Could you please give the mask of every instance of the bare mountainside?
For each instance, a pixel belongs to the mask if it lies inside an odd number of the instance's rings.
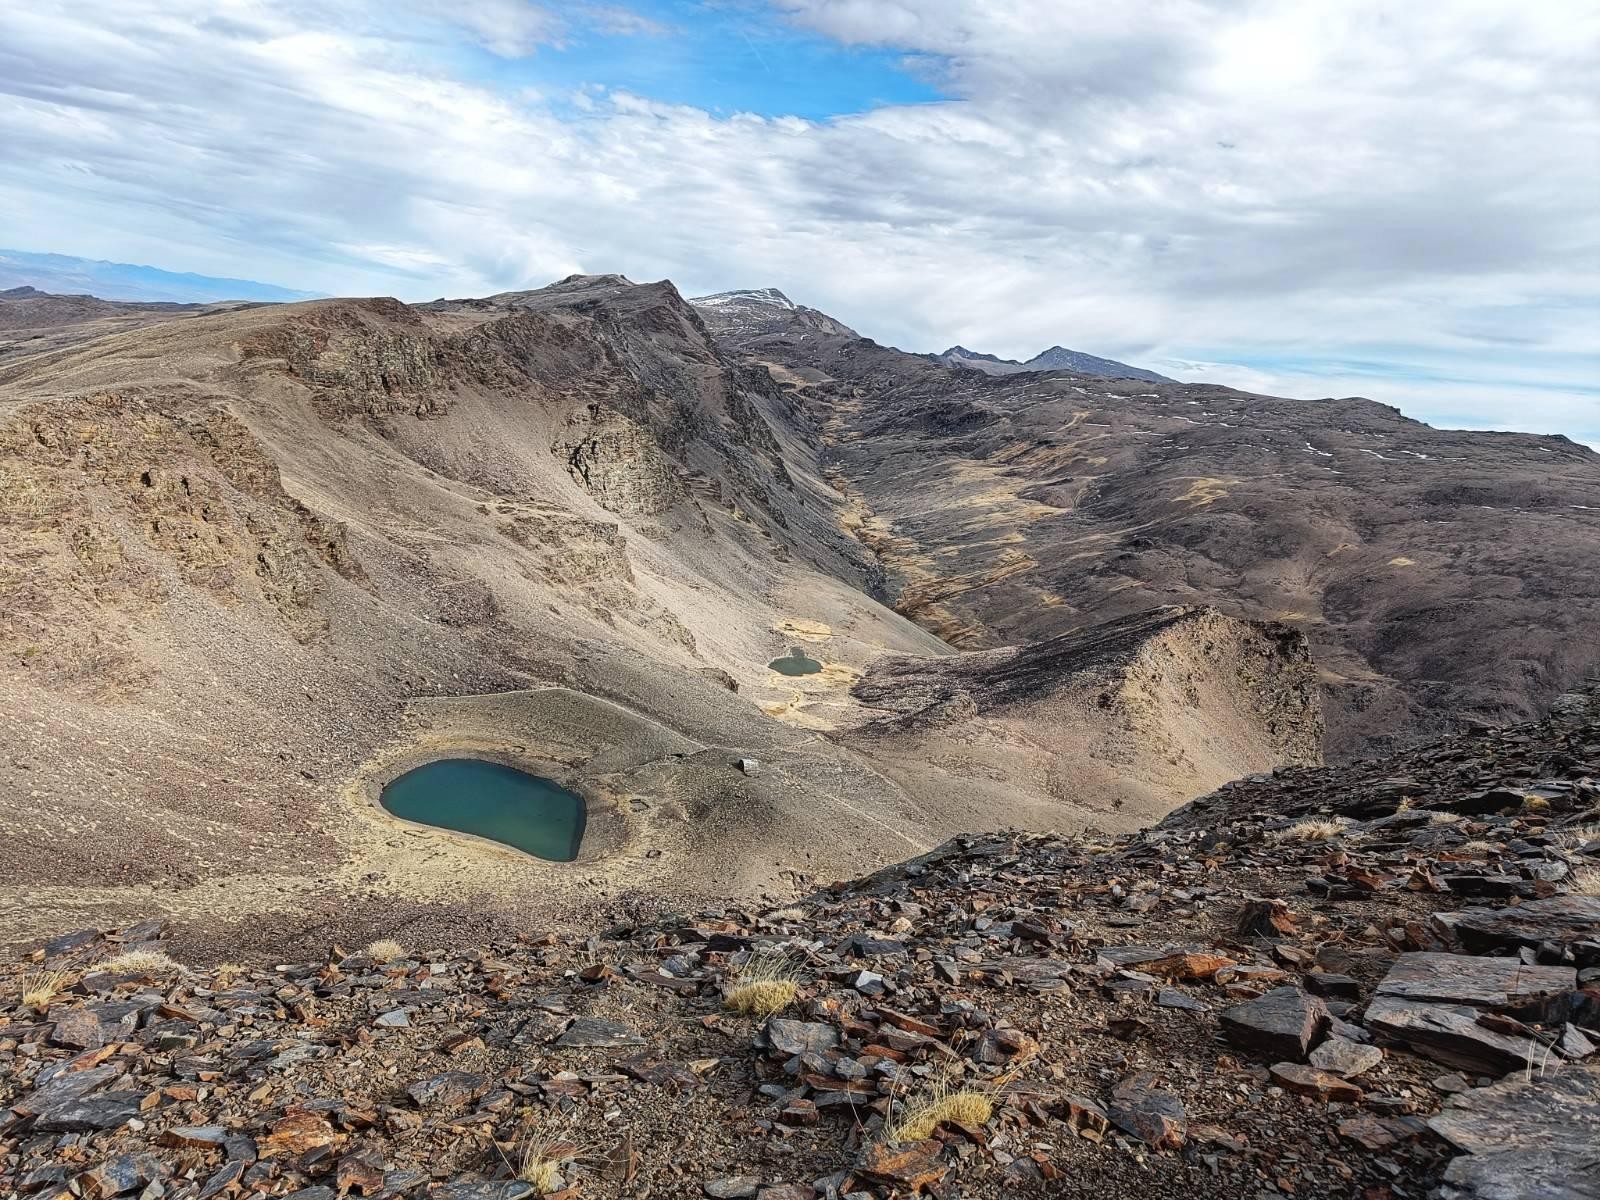
[[[465,937],[499,911],[550,920],[718,897],[780,896],[925,850],[956,831],[999,826],[1133,828],[1236,776],[1317,759],[1321,728],[1313,667],[1297,632],[1194,608],[1154,615],[1015,653],[964,655],[883,603],[886,567],[859,531],[858,501],[825,478],[831,419],[765,367],[728,355],[672,285],[577,276],[544,290],[412,306],[381,298],[167,313],[55,303],[50,347],[0,361],[0,812],[0,941],[66,925],[161,913],[212,930],[220,944],[319,942],[381,915]],[[412,765],[456,754],[526,766],[579,792],[590,814],[577,864],[558,864],[392,818],[374,803],[381,786]],[[817,673],[789,679],[766,665],[797,645],[820,663]]]
[[[884,600],[953,646],[978,648],[1026,643],[1170,604],[1206,604],[1234,616],[1281,621],[1306,633],[1322,682],[1329,754],[1340,757],[1382,749],[1471,722],[1526,719],[1600,665],[1600,455],[1563,437],[1437,430],[1365,398],[1296,401],[1211,386],[1106,379],[1065,372],[994,376],[944,367],[856,336],[820,334],[814,318],[791,330],[775,306],[763,321],[747,310],[736,323],[712,307],[702,314],[728,354],[774,370],[823,441],[822,471],[846,500],[845,520],[884,565]]]

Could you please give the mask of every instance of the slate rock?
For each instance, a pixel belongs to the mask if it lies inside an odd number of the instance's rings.
[[[147,1180],[148,1176],[137,1157],[130,1154],[122,1154],[109,1159],[80,1174],[77,1179],[86,1196],[104,1198],[117,1196],[141,1187]]]
[[[420,1109],[448,1108],[459,1108],[478,1096],[487,1088],[487,1081],[484,1076],[468,1072],[450,1071],[413,1083],[406,1092]]]
[[[1402,954],[1376,988],[1376,995],[1412,1000],[1466,1005],[1497,1010],[1535,1010],[1541,1014],[1576,987],[1576,971],[1573,967],[1525,965],[1515,958],[1489,958],[1443,953],[1422,952]]]
[[[787,1058],[805,1054],[823,1054],[839,1045],[839,1032],[833,1025],[774,1017],[767,1021],[757,1038],[776,1055]]]
[[[1453,933],[1468,950],[1516,949],[1524,946],[1536,948],[1545,941],[1558,945],[1600,939],[1600,896],[1564,895],[1499,909],[1472,908],[1455,915]]]
[[[197,1200],[210,1200],[224,1191],[235,1188],[248,1165],[240,1161],[227,1162],[209,1177],[199,1192]]]
[[[614,1021],[593,1017],[578,1017],[554,1043],[556,1047],[571,1048],[608,1048],[645,1045],[645,1040],[626,1026]]]
[[[1532,1153],[1512,1151],[1498,1154],[1458,1156],[1447,1165],[1437,1194],[1440,1200],[1600,1200],[1600,1179],[1594,1173],[1596,1159],[1593,1153],[1555,1152]]]
[[[1088,1134],[1098,1140],[1098,1136],[1108,1131],[1111,1123],[1109,1115],[1099,1104],[1082,1097],[1069,1094],[1061,1097],[1057,1108],[1068,1126],[1081,1135]]]
[[[518,1180],[489,1182],[460,1182],[447,1185],[430,1194],[431,1200],[521,1200],[536,1195],[536,1190],[531,1184]]]
[[[940,1144],[932,1140],[907,1146],[889,1146],[879,1143],[869,1143],[858,1160],[857,1172],[866,1178],[877,1182],[908,1189],[913,1194],[920,1194],[941,1181],[949,1170],[939,1159]]]
[[[1595,1169],[1600,1138],[1600,1068],[1569,1068],[1532,1079],[1515,1078],[1453,1097],[1438,1115],[1427,1121],[1428,1127],[1464,1153],[1446,1168],[1442,1195],[1465,1200],[1595,1200],[1600,1196],[1600,1176]]]
[[[1196,1012],[1210,1012],[1210,1006],[1178,988],[1164,987],[1158,991],[1156,1002],[1158,1006]]]
[[[1154,1076],[1148,1073],[1138,1073],[1124,1079],[1114,1087],[1108,1111],[1111,1120],[1127,1132],[1158,1149],[1178,1149],[1184,1145],[1187,1129],[1187,1113],[1177,1096],[1159,1089]]]
[[[222,1146],[229,1136],[225,1127],[218,1125],[208,1126],[178,1126],[163,1132],[158,1139],[160,1145],[172,1147],[200,1149],[209,1149]]]
[[[1279,1060],[1303,1061],[1307,1053],[1327,1031],[1331,1019],[1323,1001],[1292,985],[1275,989],[1256,999],[1232,1006],[1219,1014],[1222,1028],[1229,1041],[1237,1047]]]
[[[1310,1053],[1310,1063],[1315,1068],[1349,1078],[1363,1074],[1380,1064],[1384,1057],[1383,1051],[1375,1046],[1353,1042],[1340,1037],[1329,1037]]]
[[[1353,1103],[1362,1098],[1362,1090],[1341,1076],[1317,1068],[1294,1063],[1278,1063],[1269,1068],[1270,1077],[1275,1083],[1289,1091],[1326,1101]]]
[[[102,935],[100,929],[88,928],[59,936],[47,942],[44,947],[44,955],[47,960],[60,957],[98,940]]]
[[[120,1076],[120,1069],[115,1066],[102,1065],[77,1072],[61,1071],[47,1079],[31,1093],[12,1102],[12,1109],[22,1116],[38,1116],[45,1112],[85,1096]]]
[[[98,1015],[88,1008],[78,1008],[63,1013],[56,1021],[49,1038],[53,1045],[79,1050],[96,1049],[105,1043],[106,1032]]]
[[[37,1132],[70,1132],[74,1133],[100,1131],[118,1128],[138,1116],[144,1092],[117,1091],[102,1093],[77,1099],[70,1099],[49,1108],[39,1114],[33,1126]]]
[[[1348,975],[1324,972],[1312,972],[1307,975],[1305,981],[1307,990],[1313,994],[1324,998],[1351,1001],[1360,1001],[1362,993],[1361,986],[1358,981]]]
[[[1369,1005],[1364,1018],[1370,1031],[1402,1044],[1435,1061],[1477,1074],[1497,1076],[1523,1069],[1530,1060],[1537,1063],[1545,1059],[1545,1046],[1529,1038],[1488,1028],[1478,1022],[1482,1011],[1465,1005],[1431,1004],[1379,996]]]
[[[702,1186],[703,1193],[712,1200],[748,1200],[756,1195],[760,1184],[759,1178],[752,1176],[733,1176],[706,1181]]]

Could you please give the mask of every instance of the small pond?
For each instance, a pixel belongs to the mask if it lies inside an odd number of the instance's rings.
[[[586,805],[582,798],[546,779],[504,765],[477,759],[460,758],[435,761],[403,774],[383,788],[379,802],[389,813],[407,820],[482,837],[510,846],[539,858],[562,862],[575,860],[586,826]]]
[[[769,664],[770,669],[787,676],[800,676],[818,673],[823,667],[819,661],[806,656],[799,647],[791,647],[789,656],[772,660]]]

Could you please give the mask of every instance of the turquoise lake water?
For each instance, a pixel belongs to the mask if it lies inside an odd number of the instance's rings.
[[[382,790],[380,804],[393,815],[416,822],[488,838],[540,858],[555,861],[574,861],[585,830],[586,806],[582,798],[547,779],[493,762],[465,758],[438,760],[401,775]]]

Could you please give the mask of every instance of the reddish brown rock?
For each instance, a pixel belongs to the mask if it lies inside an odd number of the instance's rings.
[[[1300,1064],[1290,1063],[1277,1063],[1270,1068],[1270,1075],[1274,1082],[1288,1090],[1321,1100],[1354,1103],[1363,1096],[1362,1090],[1339,1075]]]
[[[1114,1087],[1108,1112],[1111,1120],[1121,1128],[1157,1149],[1178,1149],[1185,1143],[1187,1128],[1187,1114],[1181,1102],[1172,1093],[1160,1090],[1153,1075],[1141,1073],[1123,1079]]]
[[[919,1194],[939,1183],[949,1171],[939,1157],[940,1143],[931,1140],[904,1147],[891,1147],[876,1143],[869,1144],[858,1161],[857,1172],[864,1177],[877,1182],[909,1189],[914,1194]]]

